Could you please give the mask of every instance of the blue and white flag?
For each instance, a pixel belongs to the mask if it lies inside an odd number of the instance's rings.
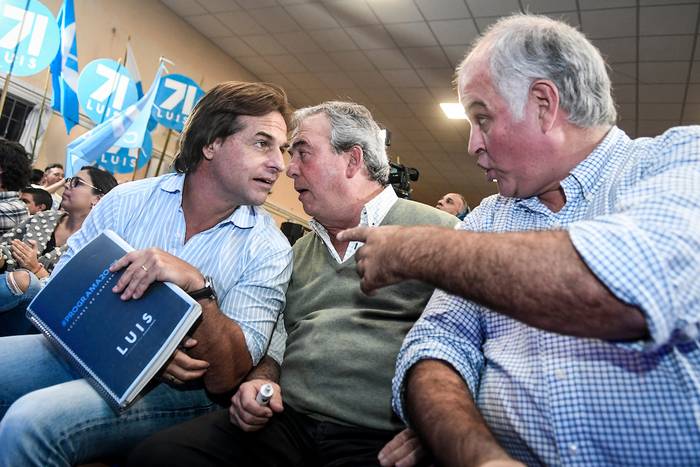
[[[115,115],[74,140],[67,147],[67,155],[65,169],[65,177],[71,177],[80,170],[82,166],[93,164],[104,153],[114,146],[132,148],[141,147],[151,113],[155,97],[162,73],[165,71],[165,66],[161,63],[149,91],[137,102],[129,107],[123,112]]]
[[[57,53],[50,67],[52,76],[53,94],[52,108],[57,111],[63,116],[68,135],[71,130],[79,121],[79,106],[77,94],[78,74],[77,46],[75,16],[73,0],[65,0],[57,19],[60,32],[60,45]]]
[[[127,49],[126,53],[125,66],[135,84],[137,93],[137,98],[140,99],[143,95],[142,81],[130,40],[127,43]],[[148,123],[148,131],[152,131],[156,127],[158,123],[155,118],[152,117]]]
[[[126,55],[125,66],[130,74],[132,79],[135,83],[137,91],[137,95],[139,99],[144,96],[141,77],[138,68],[133,51],[131,45],[130,40],[127,44],[127,50]]]

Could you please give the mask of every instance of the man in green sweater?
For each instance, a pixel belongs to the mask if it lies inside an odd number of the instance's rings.
[[[396,357],[404,337],[426,305],[434,289],[423,282],[411,281],[382,289],[370,297],[361,292],[354,255],[361,243],[338,241],[336,234],[352,226],[407,225],[429,224],[453,227],[458,219],[429,206],[398,198],[388,183],[389,165],[380,129],[364,106],[345,102],[328,102],[296,111],[292,122],[291,160],[287,170],[306,212],[314,218],[310,222],[313,232],[294,244],[294,267],[287,294],[287,303],[284,313],[284,329],[280,324],[272,339],[268,354],[233,396],[230,409],[196,419],[151,437],[131,454],[131,465],[320,465],[410,465],[419,461],[423,454],[419,442],[391,411],[391,381]],[[267,406],[256,403],[256,396],[263,384],[272,384],[275,393]]]

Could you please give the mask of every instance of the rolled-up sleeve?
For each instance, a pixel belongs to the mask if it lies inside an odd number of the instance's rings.
[[[484,363],[484,358],[481,350],[483,339],[482,322],[478,308],[474,303],[436,289],[421,317],[407,335],[397,358],[396,372],[392,382],[393,398],[392,402],[394,410],[405,423],[409,424],[404,402],[407,375],[411,368],[421,360],[430,359],[442,360],[448,363],[459,373],[473,395],[477,393],[479,379]]]
[[[267,355],[276,361],[278,365],[282,365],[284,354],[286,347],[286,341],[287,335],[284,323],[284,311],[279,316],[271,337],[267,352]]]
[[[696,163],[693,168],[686,165],[665,168],[627,191],[617,202],[621,209],[615,213],[572,224],[567,228],[574,247],[593,274],[620,300],[639,309],[645,316],[650,337],[648,341],[620,345],[639,350],[653,350],[663,345],[697,338],[700,324],[700,215],[700,164]]]
[[[263,257],[257,257],[249,266],[235,286],[230,289],[221,299],[220,308],[223,313],[238,323],[242,330],[254,365],[258,363],[267,350],[270,339],[281,311],[285,305],[285,295],[292,269],[292,253],[291,248],[287,247]]]

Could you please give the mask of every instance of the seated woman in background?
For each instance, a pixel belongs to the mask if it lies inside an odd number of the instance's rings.
[[[110,173],[95,167],[85,166],[75,176],[66,180],[60,212],[51,210],[38,213],[4,235],[0,239],[0,319],[0,335],[22,334],[32,332],[32,326],[24,316],[26,307],[40,289],[67,246],[67,239],[79,229],[92,208],[104,195],[117,185],[117,181]]]

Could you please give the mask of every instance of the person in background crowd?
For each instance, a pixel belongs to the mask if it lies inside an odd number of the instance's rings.
[[[39,169],[33,168],[31,169],[30,182],[30,186],[34,188],[43,188],[41,184],[43,180],[44,176],[44,171],[43,171]]]
[[[457,217],[461,220],[469,213],[470,209],[463,195],[456,193],[447,193],[439,200],[435,207],[451,214]]]
[[[64,177],[64,169],[62,164],[58,163],[53,163],[46,167],[41,183],[41,187],[50,193],[54,201],[52,209],[58,209],[61,201],[61,196],[57,194],[57,191],[63,187]]]
[[[28,185],[31,168],[28,154],[21,144],[0,138],[0,235],[6,233],[26,220],[30,216],[27,208],[23,201],[19,199],[19,191]]]
[[[51,209],[53,201],[51,196],[45,189],[30,187],[21,189],[19,197],[26,205],[31,217],[38,212]]]
[[[80,229],[85,219],[101,198],[118,184],[112,174],[96,167],[85,166],[75,176],[65,181],[61,211],[49,210],[41,211],[5,234],[0,239],[0,269],[3,273],[0,277],[0,336],[32,333],[33,327],[25,316],[26,307],[41,288],[67,247],[67,239]],[[44,190],[34,189],[43,192],[50,200],[50,196]]]

